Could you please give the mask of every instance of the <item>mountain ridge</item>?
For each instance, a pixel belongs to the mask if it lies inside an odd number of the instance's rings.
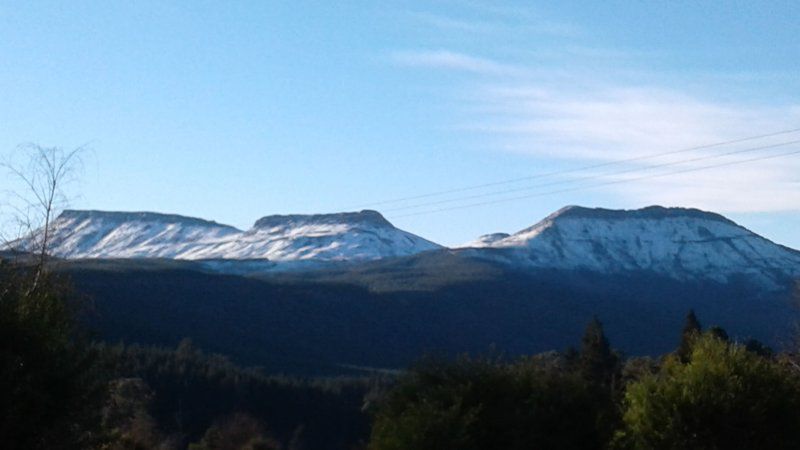
[[[587,207],[576,205],[568,205],[558,210],[547,217],[544,220],[560,218],[572,218],[576,217],[587,218],[618,219],[643,218],[650,218],[655,219],[673,217],[684,217],[715,220],[731,224],[736,224],[733,221],[718,213],[687,207],[666,207],[658,205],[651,205],[646,207],[635,209],[612,209],[597,207]]]
[[[452,251],[459,255],[484,259],[525,270],[529,268],[547,268],[614,273],[630,271],[651,271],[679,279],[710,278],[723,283],[738,275],[749,276],[763,286],[776,287],[789,278],[800,276],[800,252],[773,242],[716,213],[690,208],[654,206],[630,210],[591,208],[571,205],[560,209],[531,226],[512,234],[496,233],[485,235],[462,247],[447,248],[395,227],[377,211],[369,210],[328,214],[267,215],[258,219],[250,229],[244,231],[212,221],[172,214],[67,210],[54,221],[53,254],[65,258],[169,258],[207,261],[207,266],[219,271],[235,273],[282,270],[315,270],[336,263],[369,261],[402,257],[433,251]]]
[[[145,212],[119,212],[88,210],[66,210],[54,220],[51,252],[55,256],[69,259],[84,258],[165,258],[199,260],[263,260],[286,261],[306,260],[335,261],[366,260],[405,255],[440,248],[441,246],[395,227],[378,212],[369,210],[349,213],[302,215],[271,215],[257,220],[252,228],[243,231],[231,226],[203,219],[179,215]],[[263,268],[273,268],[275,264],[268,264]]]
[[[373,210],[364,210],[356,212],[349,212],[322,214],[308,214],[270,215],[262,217],[255,222],[253,228],[265,228],[273,226],[284,225],[288,223],[322,223],[326,224],[343,223],[357,223],[381,226],[384,227],[392,227],[394,226],[378,212]]]
[[[492,258],[512,265],[611,272],[650,270],[669,275],[677,279],[710,278],[724,282],[739,274],[752,277],[765,286],[777,287],[785,278],[800,276],[800,252],[775,243],[718,214],[690,208],[669,208],[655,206],[634,210],[615,210],[569,206],[559,210],[532,226],[500,239],[481,240],[473,242],[469,253],[478,257]],[[489,248],[499,250],[500,254],[487,254],[481,250]]]
[[[129,220],[137,220],[160,221],[179,222],[220,226],[238,230],[237,228],[230,225],[222,224],[215,221],[201,218],[170,213],[164,213],[145,211],[120,211],[86,210],[64,209],[58,217],[63,219],[84,218],[100,218]]]

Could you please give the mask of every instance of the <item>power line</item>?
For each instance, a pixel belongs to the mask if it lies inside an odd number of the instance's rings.
[[[537,188],[593,180],[621,174],[650,170],[707,160],[720,158],[733,155],[753,152],[767,150],[793,144],[800,143],[800,140],[793,140],[780,143],[748,148],[711,155],[704,156],[641,167],[632,168],[611,172],[585,176],[567,180],[562,180],[528,186],[517,188],[500,190],[491,192],[436,201],[415,204],[398,207],[385,210],[387,212],[400,211],[424,207],[457,202],[467,200],[490,197],[509,193],[529,191]]]
[[[735,161],[713,165],[684,169],[676,171],[621,180],[617,180],[585,186],[580,186],[564,189],[494,200],[431,210],[389,217],[392,219],[415,216],[461,209],[526,199],[541,196],[601,187],[610,185],[626,183],[679,174],[711,169],[772,159],[800,154],[800,150],[777,154]]]
[[[544,178],[577,172],[656,158],[665,156],[706,149],[755,140],[800,132],[800,128],[793,128],[760,135],[756,135],[725,141],[718,142],[653,154],[616,160],[597,164],[527,176],[474,185],[404,197],[355,205],[344,209],[359,209],[367,207],[390,204],[439,196],[449,194],[520,182],[535,179]]]

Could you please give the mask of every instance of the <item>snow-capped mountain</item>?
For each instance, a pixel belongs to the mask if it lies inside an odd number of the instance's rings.
[[[637,210],[614,210],[569,206],[558,211],[531,227],[513,234],[497,233],[486,235],[455,250],[454,254],[491,260],[517,268],[543,268],[615,273],[630,271],[648,271],[682,280],[707,279],[725,282],[743,274],[766,286],[778,286],[790,277],[800,277],[800,252],[776,244],[717,214],[693,209],[654,206]],[[420,237],[396,228],[377,212],[368,210],[348,213],[303,215],[274,215],[261,218],[247,231],[211,221],[167,214],[67,210],[54,221],[50,250],[53,255],[65,258],[165,258],[204,261],[204,265],[217,271],[237,273],[273,269],[276,263],[284,270],[318,267],[321,263],[358,262],[411,255],[444,248]]]
[[[50,251],[54,256],[69,258],[162,258],[197,260],[222,259],[229,260],[252,259],[267,259],[273,261],[359,261],[409,255],[439,248],[436,244],[396,228],[377,212],[367,210],[359,212],[334,214],[270,216],[259,219],[250,230],[242,231],[233,227],[206,220],[166,214],[67,210],[54,221]]]
[[[773,285],[788,277],[800,276],[800,252],[776,244],[717,214],[693,209],[654,206],[636,210],[614,210],[569,206],[558,211],[531,227],[505,237],[501,234],[487,235],[468,245],[476,250],[465,250],[468,254],[500,260],[510,264],[534,267],[588,270],[608,273],[638,270],[652,271],[679,279],[698,279],[707,278],[725,282],[738,275],[750,276],[767,285]],[[482,253],[481,248],[501,249]]]
[[[49,250],[53,255],[66,258],[180,258],[184,255],[202,249],[206,249],[235,238],[243,232],[233,227],[206,220],[175,215],[144,212],[118,212],[66,210],[53,222],[51,242]]]
[[[183,256],[188,259],[244,259],[267,258],[274,261],[312,260],[317,261],[360,261],[410,255],[442,247],[415,235],[396,228],[377,211],[366,210],[359,212],[306,215],[273,215],[260,218],[251,229],[226,242],[207,249],[199,249]]]

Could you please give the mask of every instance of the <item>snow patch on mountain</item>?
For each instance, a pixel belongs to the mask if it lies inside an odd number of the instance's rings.
[[[513,234],[497,233],[483,236],[454,251],[458,254],[500,262],[516,268],[545,268],[615,273],[630,271],[648,271],[682,280],[705,279],[727,282],[741,275],[753,278],[766,286],[779,286],[791,277],[800,277],[800,252],[775,244],[720,215],[695,209],[652,207],[635,210],[615,210],[570,206],[557,211],[535,225]],[[337,214],[275,215],[262,217],[247,231],[211,221],[169,214],[90,211],[66,211],[54,221],[50,251],[55,256],[66,258],[166,258],[202,261],[203,267],[222,272],[247,273],[269,270],[301,270],[346,262],[357,262],[410,255],[443,248],[437,244],[396,228],[377,212],[367,210]]]
[[[200,219],[176,215],[145,212],[115,212],[66,210],[54,221],[53,226],[50,251],[53,255],[68,258],[178,258],[199,248],[212,247],[242,234],[240,230],[230,226]]]
[[[767,285],[776,285],[782,278],[800,276],[800,252],[776,244],[742,227],[720,215],[695,209],[679,208],[650,207],[637,210],[613,210],[570,206],[560,210],[531,227],[504,238],[479,242],[474,247],[506,250],[501,252],[470,253],[523,266],[613,272],[640,270],[653,271],[679,279],[711,279],[726,283],[739,274],[753,277]]]
[[[509,233],[494,233],[490,234],[483,235],[474,240],[462,245],[456,248],[474,248],[487,247],[491,246],[497,242],[510,237]]]
[[[357,261],[409,255],[441,247],[436,244],[396,228],[377,212],[367,211],[335,214],[268,216],[258,220],[252,229],[245,231],[205,220],[165,214],[86,211],[65,211],[54,222],[51,254],[66,258],[165,258],[199,260],[248,260],[267,259],[273,261],[315,260],[322,261]],[[220,267],[227,264],[216,262]]]
[[[366,210],[361,212],[349,213],[305,215],[274,215],[259,219],[251,229],[241,234],[236,238],[212,249],[199,249],[185,256],[195,260],[222,257],[238,259],[266,258],[276,261],[314,260],[325,261],[358,261],[410,255],[442,247],[410,233],[397,229],[377,212]]]

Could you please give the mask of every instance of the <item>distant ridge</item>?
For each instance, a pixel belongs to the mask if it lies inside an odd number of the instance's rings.
[[[151,212],[136,212],[114,211],[90,210],[77,210],[67,209],[60,214],[58,219],[99,219],[125,221],[164,222],[182,223],[200,225],[219,226],[238,230],[232,226],[218,223],[214,221],[193,217],[174,214]]]
[[[800,275],[800,252],[775,244],[719,214],[692,208],[652,206],[630,211],[573,206],[562,208],[529,227],[512,234],[502,233],[487,234],[453,251],[458,255],[481,258],[522,270],[538,268],[614,273],[644,271],[681,280],[711,279],[720,282],[728,282],[743,276],[767,287],[777,287]],[[120,212],[67,210],[55,220],[52,253],[62,258],[155,258],[205,260],[215,270],[234,273],[243,271],[306,270],[343,262],[353,263],[408,256],[443,249],[440,245],[396,228],[376,210],[323,214],[268,215],[257,220],[252,228],[244,231],[212,221],[178,215],[147,212]]]
[[[633,210],[620,209],[592,208],[574,205],[570,205],[560,209],[549,216],[544,220],[554,220],[558,218],[569,218],[612,219],[620,220],[636,218],[641,219],[658,219],[682,217],[709,220],[716,220],[730,224],[737,225],[733,221],[719,214],[705,211],[693,208],[671,207],[666,207],[655,205]]]
[[[616,210],[568,206],[557,211],[534,225],[504,238],[487,240],[483,238],[470,243],[471,254],[520,267],[533,267],[591,271],[605,273],[618,273],[628,271],[648,271],[678,279],[710,279],[726,283],[739,275],[748,277],[766,286],[777,287],[793,277],[800,276],[800,252],[776,244],[754,233],[719,214],[688,208],[669,208],[653,206],[635,210]],[[481,249],[501,250],[501,252],[481,252]]]
[[[66,210],[54,221],[51,253],[55,256],[71,259],[88,258],[160,258],[202,260],[251,260],[323,262],[330,261],[360,261],[408,255],[441,248],[436,244],[396,228],[379,213],[371,210],[332,214],[296,215],[273,215],[260,218],[250,230],[244,231],[212,221],[178,215],[147,212],[122,212]],[[222,264],[216,261],[213,267],[236,271],[232,264]],[[276,264],[264,264],[265,269],[274,269]],[[307,264],[298,267],[313,267]]]
[[[392,227],[394,226],[378,212],[373,210],[363,210],[358,212],[350,212],[326,214],[303,214],[281,215],[271,215],[263,217],[255,222],[254,228],[262,228],[304,223],[323,224],[361,224],[384,227]]]

